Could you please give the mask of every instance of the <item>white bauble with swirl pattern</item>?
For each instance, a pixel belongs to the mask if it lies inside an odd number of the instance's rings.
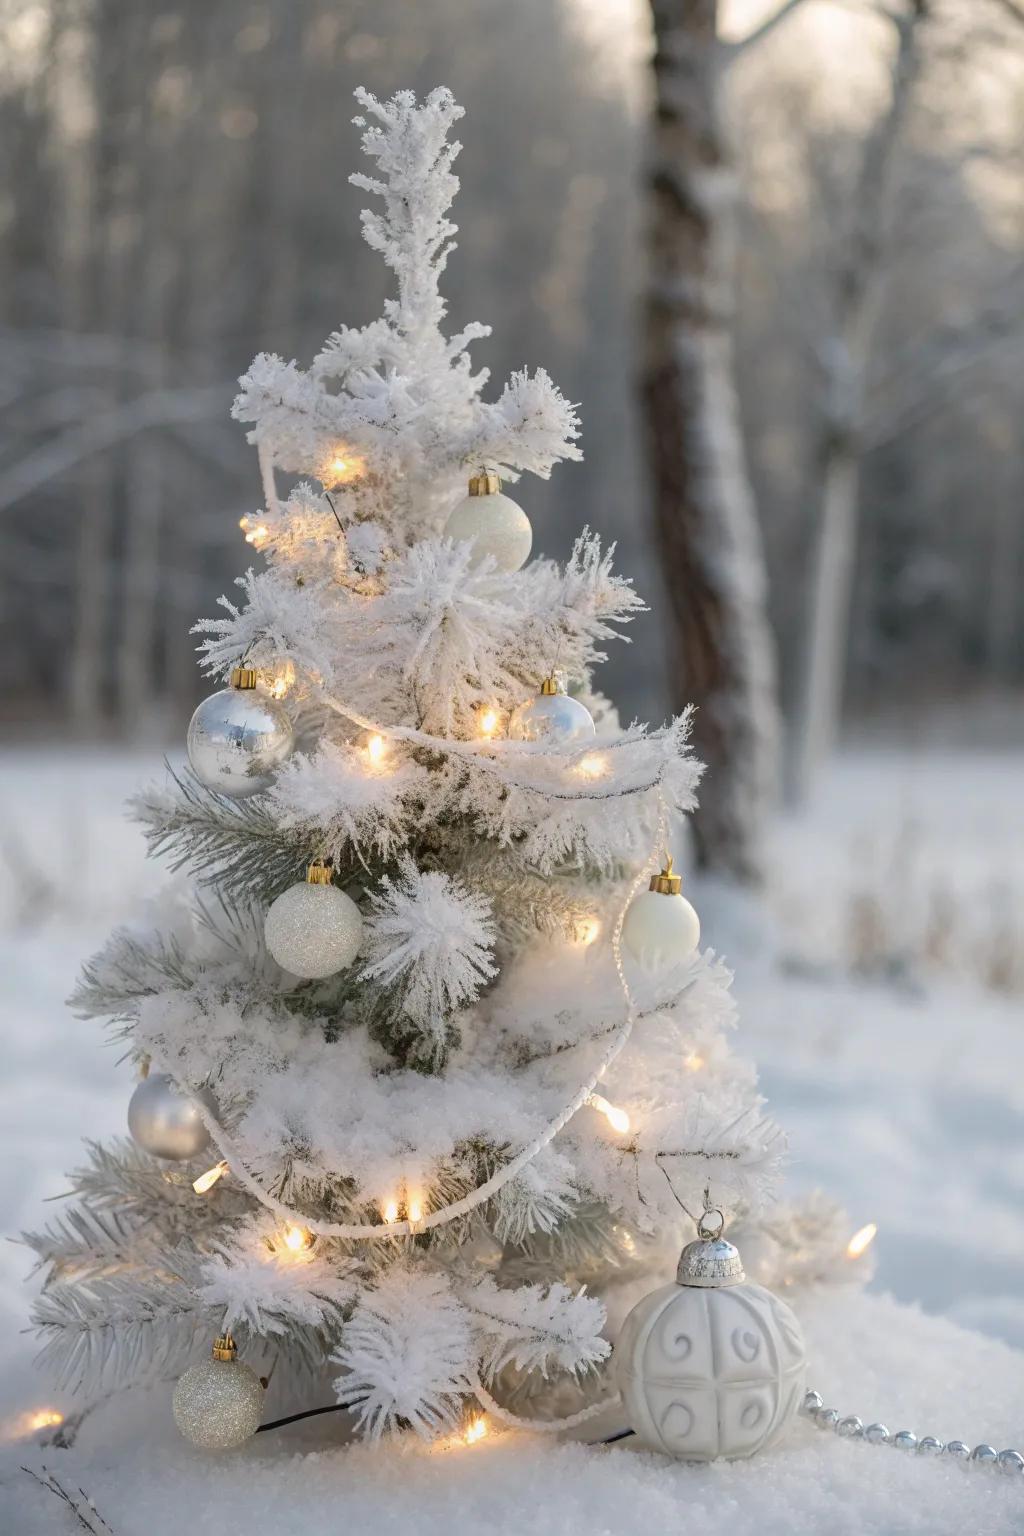
[[[698,1462],[746,1458],[774,1443],[797,1413],[804,1394],[805,1350],[799,1323],[790,1308],[766,1288],[746,1282],[737,1250],[719,1238],[688,1244],[679,1263],[678,1281],[647,1295],[626,1318],[615,1348],[616,1374],[630,1426],[644,1444],[682,1460]]]

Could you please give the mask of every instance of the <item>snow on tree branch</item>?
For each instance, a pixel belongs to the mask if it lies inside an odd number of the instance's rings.
[[[373,913],[367,921],[362,974],[391,990],[394,1003],[440,1051],[451,1017],[470,1002],[498,971],[492,955],[495,933],[489,902],[442,871],[419,872],[410,857],[403,857],[394,880],[384,875],[379,890],[368,893]]]
[[[454,1425],[462,1398],[472,1389],[476,1352],[470,1312],[456,1298],[446,1275],[395,1265],[372,1290],[364,1291],[343,1331],[341,1346],[330,1357],[344,1372],[335,1379],[338,1401],[354,1408],[367,1435],[375,1440],[407,1423],[424,1439]]]
[[[563,1284],[500,1288],[489,1275],[459,1290],[462,1301],[472,1310],[474,1325],[483,1346],[481,1372],[490,1380],[509,1363],[524,1371],[539,1371],[545,1376],[553,1369],[571,1372],[589,1371],[610,1355],[610,1344],[600,1334],[606,1318],[604,1304],[581,1291],[574,1294]]]
[[[243,1322],[252,1333],[265,1336],[286,1334],[295,1323],[319,1329],[336,1328],[358,1290],[351,1277],[357,1269],[359,1261],[318,1250],[292,1251],[283,1244],[280,1229],[262,1218],[225,1239],[201,1264],[198,1294],[205,1306],[225,1309],[220,1328],[231,1333]]]

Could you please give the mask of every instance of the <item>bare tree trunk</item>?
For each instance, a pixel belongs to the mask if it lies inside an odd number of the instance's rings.
[[[852,201],[855,222],[847,241],[835,298],[836,330],[821,351],[829,382],[814,461],[818,481],[818,510],[790,784],[792,797],[798,801],[806,795],[818,769],[834,747],[840,721],[855,562],[862,451],[862,424],[865,390],[879,309],[884,295],[884,268],[891,199],[892,167],[919,64],[919,26],[928,16],[929,0],[909,0],[905,15],[892,17],[898,32],[889,105],[866,144]]]
[[[723,51],[717,37],[717,0],[651,0],[656,40],[654,158],[650,180],[649,274],[642,383],[652,460],[656,534],[669,584],[675,704],[696,703],[694,746],[708,768],[693,826],[698,866],[749,884],[761,877],[760,833],[774,791],[778,740],[774,646],[766,615],[763,552],[744,451],[734,373],[733,339],[735,226],[738,194],[718,98]]]

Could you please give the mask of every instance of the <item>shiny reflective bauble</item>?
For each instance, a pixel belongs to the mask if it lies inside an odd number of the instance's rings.
[[[970,1448],[964,1441],[955,1439],[946,1442],[944,1453],[955,1460],[964,1461],[969,1460],[971,1453]]]
[[[935,1437],[927,1435],[919,1440],[917,1446],[917,1454],[925,1457],[941,1455],[944,1448],[942,1442]]]
[[[172,1401],[174,1419],[182,1435],[197,1447],[207,1450],[222,1450],[235,1448],[250,1439],[258,1429],[263,1410],[264,1392],[258,1376],[252,1368],[237,1360],[211,1358],[189,1367],[176,1384]]]
[[[181,1093],[170,1076],[162,1073],[152,1073],[137,1084],[128,1106],[128,1126],[131,1136],[139,1146],[152,1155],[166,1160],[185,1161],[195,1158],[205,1151],[210,1143],[211,1137],[192,1099],[199,1098],[214,1115],[217,1111],[215,1101],[209,1090],[201,1090],[193,1096]]]
[[[1017,1476],[1024,1473],[1024,1456],[1012,1449],[1007,1449],[1000,1452],[997,1459],[999,1470],[1009,1475]]]
[[[508,733],[512,739],[546,744],[556,747],[568,746],[588,741],[596,737],[596,728],[592,716],[582,703],[562,692],[543,692],[517,707],[510,717]]]
[[[653,970],[679,963],[696,950],[700,939],[700,921],[697,913],[688,900],[680,894],[667,894],[649,890],[639,894],[628,907],[623,924],[622,940],[633,957],[647,969]]]
[[[814,1414],[814,1421],[817,1427],[824,1430],[833,1430],[838,1428],[840,1417],[839,1410],[832,1407],[823,1407]]]
[[[267,790],[273,782],[275,770],[292,751],[294,740],[292,724],[284,706],[257,688],[229,687],[205,699],[194,712],[188,729],[187,750],[193,772],[208,788],[231,798],[243,798]]]
[[[526,514],[513,500],[500,492],[468,495],[455,506],[449,517],[444,531],[447,537],[460,542],[470,542],[472,546],[471,567],[478,568],[487,557],[492,557],[498,572],[511,573],[520,569],[529,557],[532,545],[532,527]]]
[[[615,1370],[629,1425],[644,1443],[685,1461],[747,1458],[776,1441],[799,1410],[804,1396],[805,1350],[798,1322],[789,1307],[765,1288],[743,1281],[716,1278],[724,1272],[720,1258],[710,1254],[707,1265],[700,1265],[692,1255],[680,1272],[694,1276],[689,1283],[664,1286],[644,1298],[627,1317],[615,1347]],[[712,1244],[690,1244],[691,1250]]]
[[[871,1424],[865,1429],[864,1436],[866,1440],[873,1444],[883,1444],[889,1441],[890,1437],[890,1433],[886,1425],[876,1422]]]
[[[893,1435],[892,1442],[895,1449],[906,1451],[911,1451],[916,1450],[918,1442],[916,1434],[908,1430],[902,1430]]]
[[[864,1432],[864,1427],[860,1418],[855,1415],[850,1415],[839,1420],[836,1426],[836,1433],[843,1438],[860,1438]]]
[[[995,1463],[999,1457],[995,1447],[985,1443],[975,1445],[970,1458],[973,1463],[987,1464]]]
[[[363,921],[358,906],[347,894],[332,885],[301,883],[289,888],[274,901],[266,915],[265,936],[268,950],[276,962],[290,974],[306,979],[322,979],[334,974],[350,965],[358,954],[363,938]]]

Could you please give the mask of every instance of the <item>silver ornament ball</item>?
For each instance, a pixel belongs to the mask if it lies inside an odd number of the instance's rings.
[[[917,1447],[917,1454],[927,1458],[941,1455],[944,1449],[943,1442],[932,1436],[926,1435],[919,1440]]]
[[[235,1346],[229,1335],[216,1340],[212,1357],[188,1368],[176,1384],[172,1401],[173,1416],[182,1435],[194,1445],[204,1450],[226,1450],[242,1445],[254,1435],[259,1426],[263,1410],[264,1390],[255,1371],[237,1359]]]
[[[997,1461],[999,1455],[994,1447],[984,1442],[975,1446],[970,1457],[971,1461],[977,1464],[991,1464]]]
[[[202,701],[192,716],[187,735],[187,750],[192,770],[206,787],[231,798],[244,798],[270,788],[276,770],[293,749],[294,737],[292,723],[284,706],[257,687],[255,670],[238,667],[232,675],[232,685]]]
[[[541,743],[555,747],[570,746],[593,739],[596,735],[596,729],[592,716],[584,705],[561,690],[554,679],[549,678],[543,683],[541,693],[517,707],[510,717],[508,735],[514,740]]]
[[[957,1439],[953,1439],[947,1442],[944,1449],[944,1454],[955,1460],[965,1461],[970,1460],[971,1450],[967,1443]]]
[[[912,1451],[917,1449],[918,1441],[916,1434],[909,1430],[901,1430],[894,1435],[892,1439],[892,1444],[896,1449],[904,1451]]]
[[[495,474],[481,473],[469,481],[469,494],[453,507],[446,524],[445,536],[457,542],[468,542],[472,545],[471,566],[477,569],[489,556],[493,559],[496,572],[507,573],[518,571],[528,559],[532,545],[532,527],[526,514],[515,501],[500,492],[500,481]]]
[[[131,1136],[139,1146],[152,1155],[166,1160],[187,1161],[199,1156],[210,1145],[211,1137],[191,1096],[180,1091],[170,1076],[163,1073],[152,1073],[138,1083],[132,1095],[128,1109],[128,1126]],[[204,1089],[193,1096],[202,1101],[214,1115],[218,1110],[211,1092]]]
[[[315,864],[310,866],[307,882],[290,887],[272,902],[265,919],[265,936],[268,950],[276,962],[290,974],[306,979],[323,979],[349,967],[358,954],[363,939],[363,920],[358,906],[346,893],[329,883],[330,877],[324,866]]]

